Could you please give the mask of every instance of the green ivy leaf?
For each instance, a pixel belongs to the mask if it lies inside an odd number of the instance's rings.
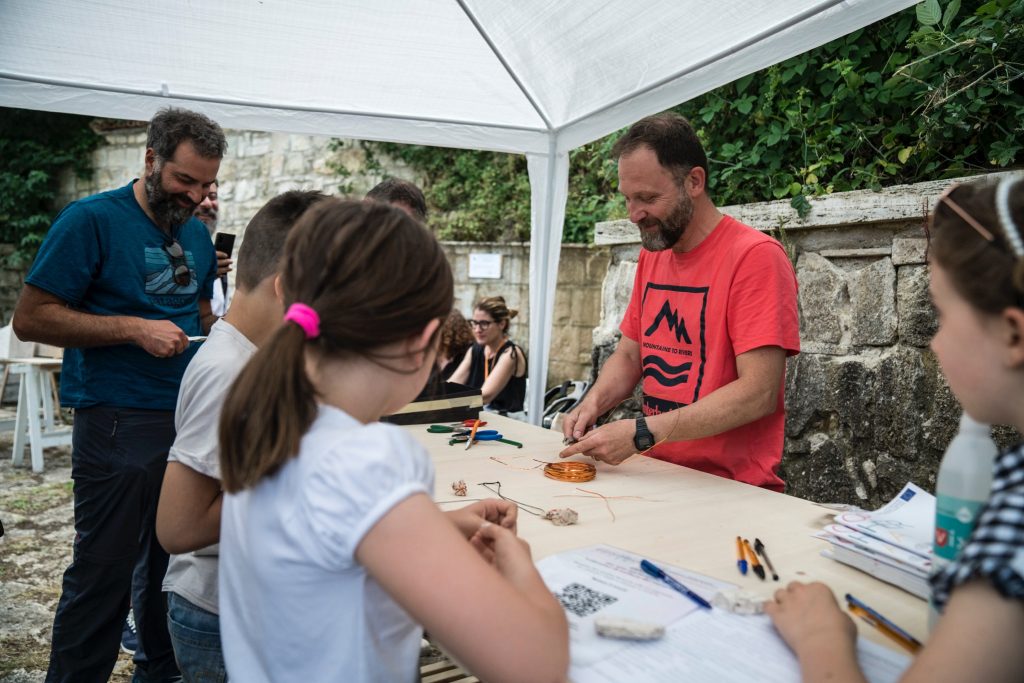
[[[947,6],[942,18],[942,23],[944,30],[949,31],[953,22],[960,10],[961,6],[961,0],[951,0]]]
[[[918,20],[923,26],[934,26],[938,24],[942,17],[942,11],[937,0],[926,0],[916,6],[916,12]]]
[[[791,207],[795,209],[800,218],[804,218],[810,213],[812,208],[808,199],[804,194],[798,194],[792,198],[790,202]]]

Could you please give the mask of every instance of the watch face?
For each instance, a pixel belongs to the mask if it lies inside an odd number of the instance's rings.
[[[645,420],[641,418],[637,420],[636,428],[636,432],[633,439],[634,445],[638,451],[644,451],[650,448],[654,445],[654,437],[648,429]]]

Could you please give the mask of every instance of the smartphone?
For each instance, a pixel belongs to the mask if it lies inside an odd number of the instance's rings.
[[[217,232],[215,236],[214,241],[215,250],[226,253],[228,256],[232,256],[233,247],[236,235],[228,233]]]

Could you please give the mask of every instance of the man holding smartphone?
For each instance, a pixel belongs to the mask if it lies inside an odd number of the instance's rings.
[[[195,209],[195,216],[206,226],[209,233],[214,242],[218,263],[218,279],[214,284],[211,306],[213,314],[219,318],[225,315],[229,301],[227,294],[227,273],[231,271],[233,262],[231,258],[235,235],[228,233],[217,233],[217,227],[219,215],[219,206],[218,183],[214,181],[206,197]]]

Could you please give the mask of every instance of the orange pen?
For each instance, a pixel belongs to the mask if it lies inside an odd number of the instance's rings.
[[[737,557],[737,565],[741,574],[746,575],[748,569],[745,552],[742,540],[740,536],[736,536]]]
[[[751,546],[749,540],[743,538],[743,544],[747,554],[751,569],[761,580],[765,580],[765,571],[758,560],[755,552]]]

